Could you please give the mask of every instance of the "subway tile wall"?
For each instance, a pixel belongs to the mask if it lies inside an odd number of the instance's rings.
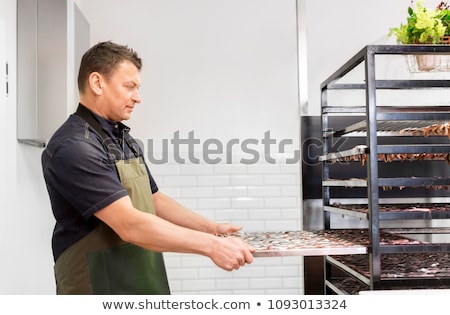
[[[300,171],[299,163],[287,164],[284,156],[278,156],[275,163],[259,162],[255,164],[243,164],[233,161],[241,161],[237,158],[233,158],[232,164],[223,163],[217,164],[178,164],[173,161],[168,163],[151,166],[152,172],[161,190],[189,208],[213,220],[230,222],[243,227],[244,232],[301,230]],[[197,255],[172,253],[164,253],[172,294],[265,294],[270,295],[303,294],[303,258],[296,256],[274,257],[257,257],[252,264],[247,265],[236,271],[228,272],[217,267],[209,258]]]

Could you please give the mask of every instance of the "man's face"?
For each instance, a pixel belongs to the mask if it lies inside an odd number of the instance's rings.
[[[119,122],[120,121],[129,119],[136,103],[141,103],[140,95],[138,90],[140,86],[140,72],[135,65],[128,61],[125,61],[120,64],[109,79],[104,78],[103,83],[102,103],[104,117],[110,120]]]

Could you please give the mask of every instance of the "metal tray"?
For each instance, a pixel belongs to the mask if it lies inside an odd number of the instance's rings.
[[[261,232],[241,232],[225,235],[220,235],[220,237],[237,237],[256,248],[255,257],[294,256],[314,256],[337,255],[366,254],[369,243],[368,231],[365,229],[337,229],[333,230],[307,231],[283,231]],[[382,232],[381,237],[381,241],[383,245],[408,244],[418,244],[421,242],[394,234]]]
[[[335,255],[362,254],[367,253],[367,249],[364,244],[356,242],[345,236],[344,231],[336,233],[329,231],[273,231],[269,232],[240,232],[226,237],[237,237],[241,239],[256,248],[255,257],[292,256],[312,256]]]
[[[436,136],[434,135],[443,136],[448,136],[448,130],[446,130],[447,133],[440,134],[430,133],[427,132],[432,126],[443,125],[447,126],[449,122],[440,120],[402,120],[392,121],[386,120],[388,121],[377,121],[377,132],[379,136]],[[344,135],[349,136],[364,136],[367,132],[368,126],[365,120],[330,134],[337,136]]]

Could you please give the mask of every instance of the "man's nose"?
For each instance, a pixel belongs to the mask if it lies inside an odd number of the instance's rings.
[[[137,88],[132,97],[132,98],[135,103],[141,103],[141,99],[139,91],[138,92]]]

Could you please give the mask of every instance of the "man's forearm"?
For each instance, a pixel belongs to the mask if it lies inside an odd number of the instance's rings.
[[[176,201],[172,198],[166,195],[161,192],[156,192],[153,196],[154,203],[157,215],[162,218],[174,224],[188,228],[213,234],[217,234],[217,224],[210,220],[188,209]]]

